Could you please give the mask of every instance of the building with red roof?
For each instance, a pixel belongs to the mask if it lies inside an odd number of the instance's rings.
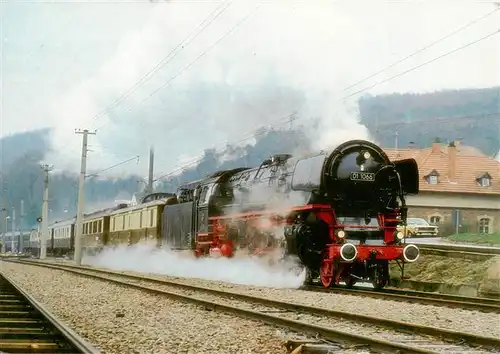
[[[384,149],[391,160],[398,160],[408,158],[415,158],[419,166],[420,178],[420,193],[415,196],[408,196],[409,216],[422,218],[433,224],[440,225],[441,236],[458,232],[485,233],[495,233],[500,232],[500,162],[491,157],[485,155],[479,150],[470,146],[463,145],[458,141],[447,144],[442,144],[437,140],[428,148],[420,149],[412,147],[396,149],[392,148]]]

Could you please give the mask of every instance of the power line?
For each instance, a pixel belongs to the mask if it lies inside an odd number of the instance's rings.
[[[417,121],[413,121],[408,123],[404,122],[393,122],[383,123],[380,125],[387,126],[397,126],[409,124],[428,122],[437,123],[448,122],[456,122],[457,120],[470,119],[486,118],[490,117],[499,116],[499,118],[492,118],[495,120],[500,120],[500,113],[488,113],[486,114],[471,116],[447,117],[437,118],[432,120],[426,119],[421,119]],[[234,145],[238,144],[242,142],[265,133],[276,124],[284,119],[288,119],[278,124],[283,124],[291,122],[296,119],[293,114],[276,121],[268,126],[268,130],[258,131],[262,129],[262,127],[255,130],[253,134],[248,137],[242,139],[232,143]],[[169,172],[161,175],[153,180],[156,181],[175,174],[184,170],[188,167],[193,165],[203,160],[203,156],[193,159]],[[226,149],[222,149],[222,152],[227,151],[227,147]]]
[[[478,22],[488,17],[500,9],[499,6],[493,10],[482,16],[472,21],[439,39],[421,48],[401,59],[388,66],[373,74],[349,86],[342,91],[344,92],[355,86],[356,86],[365,81],[399,64],[416,55],[425,50],[446,39],[460,32]]]
[[[466,48],[472,45],[480,42],[499,33],[500,29],[474,41],[468,43],[451,51],[445,53],[428,61],[407,70],[384,80],[382,80],[370,86],[351,94],[340,99],[343,100],[350,97],[379,85],[379,84],[387,82],[393,79],[415,70],[449,55]],[[202,158],[197,158],[199,159],[194,160],[188,164],[181,167],[172,172],[168,173],[157,178],[158,179],[175,174],[175,173],[183,170],[184,168],[202,160]]]
[[[97,119],[102,116],[132,94],[136,89],[152,77],[162,68],[166,65],[183,49],[196,38],[214,21],[228,8],[231,3],[232,2],[228,1],[219,6],[193,30],[166,56],[161,59],[154,67],[147,72],[131,87],[123,94],[112,102],[112,104],[96,115],[91,119]]]
[[[390,77],[383,80],[379,81],[372,85],[364,88],[341,98],[342,101],[353,96],[360,93],[375,87],[381,84],[389,81],[395,78],[399,77],[422,67],[438,60],[442,58],[457,52],[466,48],[472,45],[476,44],[493,36],[500,33],[500,29],[489,34],[474,41],[468,43],[451,51],[445,53],[439,56],[425,62],[419,65],[413,67],[407,70]]]
[[[240,143],[253,138],[261,135],[267,132],[276,125],[284,124],[289,123],[297,119],[294,112],[293,113],[274,122],[264,127],[268,129],[262,127],[262,126],[252,132],[254,132],[249,136],[241,139],[237,141],[232,143],[232,145],[236,145]],[[155,179],[155,181],[173,175],[177,172],[183,171],[187,167],[191,166],[203,160],[203,156],[202,156],[189,161],[181,166],[178,167],[172,171],[161,175]],[[221,150],[223,152],[227,151],[227,147]]]
[[[95,120],[101,117],[118,105],[152,77],[162,68],[166,65],[183,49],[195,39],[214,21],[228,8],[232,0],[225,1],[213,11],[197,26],[173,49],[152,68],[148,71],[132,86],[124,93],[116,99],[108,106],[94,116],[91,120]],[[105,124],[104,124],[98,129],[101,129]]]
[[[443,54],[430,60],[391,77],[380,81],[370,86],[351,94],[340,99],[342,100],[348,98],[372,88],[386,82],[422,67],[433,62],[438,60],[444,57],[466,48],[481,41],[493,36],[493,35],[498,34],[500,30],[498,30],[481,38],[472,42],[470,42],[449,52]],[[181,167],[177,169],[172,172],[165,174],[157,178],[156,180],[175,174],[177,172],[182,171],[186,167],[196,163],[202,160],[202,157],[191,161]],[[474,21],[465,27],[463,27],[459,30],[462,30],[467,27],[476,22],[498,10],[497,8],[481,18]],[[428,47],[443,40],[445,38],[441,38],[441,39],[428,46]],[[349,87],[343,90],[346,91]],[[454,32],[455,34],[458,30]],[[448,37],[452,35],[451,33]],[[372,76],[376,75],[377,73],[373,75]],[[421,49],[421,51],[425,49]],[[349,86],[351,87],[355,85]],[[151,93],[154,94],[155,92]]]
[[[123,161],[111,166],[94,173],[90,175],[87,175],[86,178],[95,177],[97,177],[100,173],[105,172],[122,165],[127,163],[133,160],[137,160],[137,164],[139,161],[139,157],[138,155]]]
[[[186,71],[197,62],[205,55],[215,47],[221,42],[229,35],[247,20],[260,5],[259,4],[251,11],[233,26],[226,32],[216,41],[202,52],[192,61],[186,65],[179,71],[169,79],[139,102],[138,105],[142,104],[144,102],[160,91],[167,86],[179,76]],[[131,112],[131,109],[128,109],[127,112]],[[99,129],[103,127],[101,126]]]

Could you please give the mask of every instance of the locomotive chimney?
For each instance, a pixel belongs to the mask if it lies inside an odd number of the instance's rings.
[[[447,150],[448,150],[448,177],[451,182],[455,182],[456,180],[456,153],[457,155],[456,148],[456,143],[454,142],[450,142],[450,143]]]

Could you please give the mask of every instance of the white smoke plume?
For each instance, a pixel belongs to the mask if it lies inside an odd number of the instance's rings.
[[[257,257],[239,256],[230,259],[226,258],[202,258],[196,259],[193,254],[185,252],[176,252],[168,250],[155,248],[154,244],[140,243],[129,247],[123,246],[105,249],[96,256],[85,256],[82,262],[87,265],[123,271],[134,271],[142,273],[151,273],[176,277],[197,278],[216,281],[222,281],[237,284],[281,288],[299,288],[304,281],[305,273],[298,274],[290,268],[290,264],[276,264],[272,265],[267,262],[269,258],[262,259]]]
[[[179,164],[177,156],[194,155],[204,148],[236,140],[246,133],[297,111],[298,120],[293,126],[302,125],[318,148],[329,149],[350,138],[368,138],[367,129],[359,123],[354,101],[340,102],[341,90],[352,83],[352,59],[362,46],[361,33],[341,6],[314,6],[303,3],[263,3],[256,9],[255,2],[239,0],[234,2],[195,39],[184,47],[171,61],[112,110],[96,119],[92,119],[137,82],[205,19],[220,3],[200,3],[190,4],[167,3],[150,4],[150,14],[139,29],[127,32],[113,54],[93,76],[64,93],[52,104],[53,115],[58,123],[53,135],[53,153],[46,161],[58,161],[58,167],[78,172],[81,146],[81,135],[73,136],[73,128],[101,128],[96,136],[90,136],[89,171],[103,168],[134,155],[141,155],[140,164],[126,164],[110,171],[106,175],[147,171],[147,150],[150,143],[156,146],[156,170],[169,170]],[[312,118],[320,120],[314,128],[309,125]],[[202,57],[187,69],[183,69],[203,53]],[[155,90],[168,82],[163,89],[150,97]],[[233,27],[233,32],[218,42]],[[247,21],[236,25],[248,15]]]

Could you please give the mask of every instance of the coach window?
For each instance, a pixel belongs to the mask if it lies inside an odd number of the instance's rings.
[[[98,232],[102,232],[102,220],[99,220],[98,223]]]

